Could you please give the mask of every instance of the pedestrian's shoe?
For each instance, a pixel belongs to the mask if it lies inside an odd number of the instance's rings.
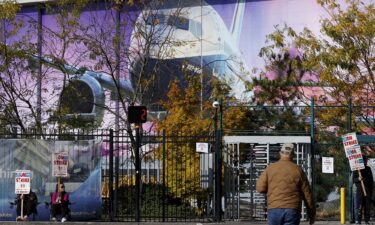
[[[67,220],[64,216],[61,220],[61,222],[66,222]]]
[[[52,221],[56,221],[56,217],[52,217],[51,219]]]
[[[361,224],[359,221],[355,221],[355,224],[357,225]]]
[[[21,216],[18,216],[16,219],[16,221],[21,221]]]

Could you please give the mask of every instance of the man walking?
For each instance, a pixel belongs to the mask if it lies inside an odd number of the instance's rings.
[[[312,193],[309,183],[306,176],[301,167],[293,162],[294,150],[294,144],[284,144],[279,152],[280,160],[268,166],[264,172],[262,173],[257,182],[256,189],[259,193],[263,193],[267,194],[268,224],[271,225],[280,225],[284,224],[293,225],[300,225],[302,201],[304,199],[311,224],[315,223],[315,215],[316,211]]]

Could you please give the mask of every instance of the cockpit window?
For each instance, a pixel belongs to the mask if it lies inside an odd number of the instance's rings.
[[[149,15],[146,20],[146,24],[149,25],[153,26],[161,24],[164,24],[165,22],[165,15],[161,14],[151,14],[153,15]]]
[[[188,30],[189,30],[189,20],[186,18],[175,16],[170,16],[168,19],[168,25],[173,26],[174,26],[179,29]]]
[[[199,22],[192,20],[190,20],[190,27],[189,29],[192,34],[196,37],[200,38],[202,35],[202,24]]]

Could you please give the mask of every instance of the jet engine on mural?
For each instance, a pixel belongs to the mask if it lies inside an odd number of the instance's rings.
[[[36,63],[40,62],[46,65],[63,71],[69,74],[73,75],[70,79],[68,84],[64,87],[59,100],[59,113],[64,115],[64,119],[78,118],[80,121],[91,122],[95,122],[95,124],[100,125],[103,119],[104,114],[105,98],[104,88],[114,93],[118,92],[113,78],[108,74],[100,72],[96,72],[80,68],[76,68],[69,65],[62,65],[57,63],[51,59],[43,57],[32,56],[29,61],[30,67],[35,68]],[[129,80],[122,79],[117,82],[118,89],[126,95],[129,95],[133,93],[133,89]]]

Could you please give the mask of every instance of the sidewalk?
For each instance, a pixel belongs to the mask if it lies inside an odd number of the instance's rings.
[[[111,225],[109,224],[118,225],[248,225],[252,224],[257,225],[267,225],[266,221],[223,221],[225,222],[217,223],[212,223],[190,222],[183,223],[179,222],[142,222],[138,223],[134,222],[68,222],[64,223],[64,224],[71,225]],[[57,222],[43,221],[37,222],[39,221],[17,222],[10,222],[12,221],[2,222],[0,220],[0,224],[25,224],[29,225],[52,224],[62,224],[62,223]],[[340,221],[316,221],[315,225],[341,225]],[[307,222],[301,222],[301,225],[309,225],[309,223]],[[349,222],[345,223],[349,225]],[[370,223],[373,224],[375,223]]]

